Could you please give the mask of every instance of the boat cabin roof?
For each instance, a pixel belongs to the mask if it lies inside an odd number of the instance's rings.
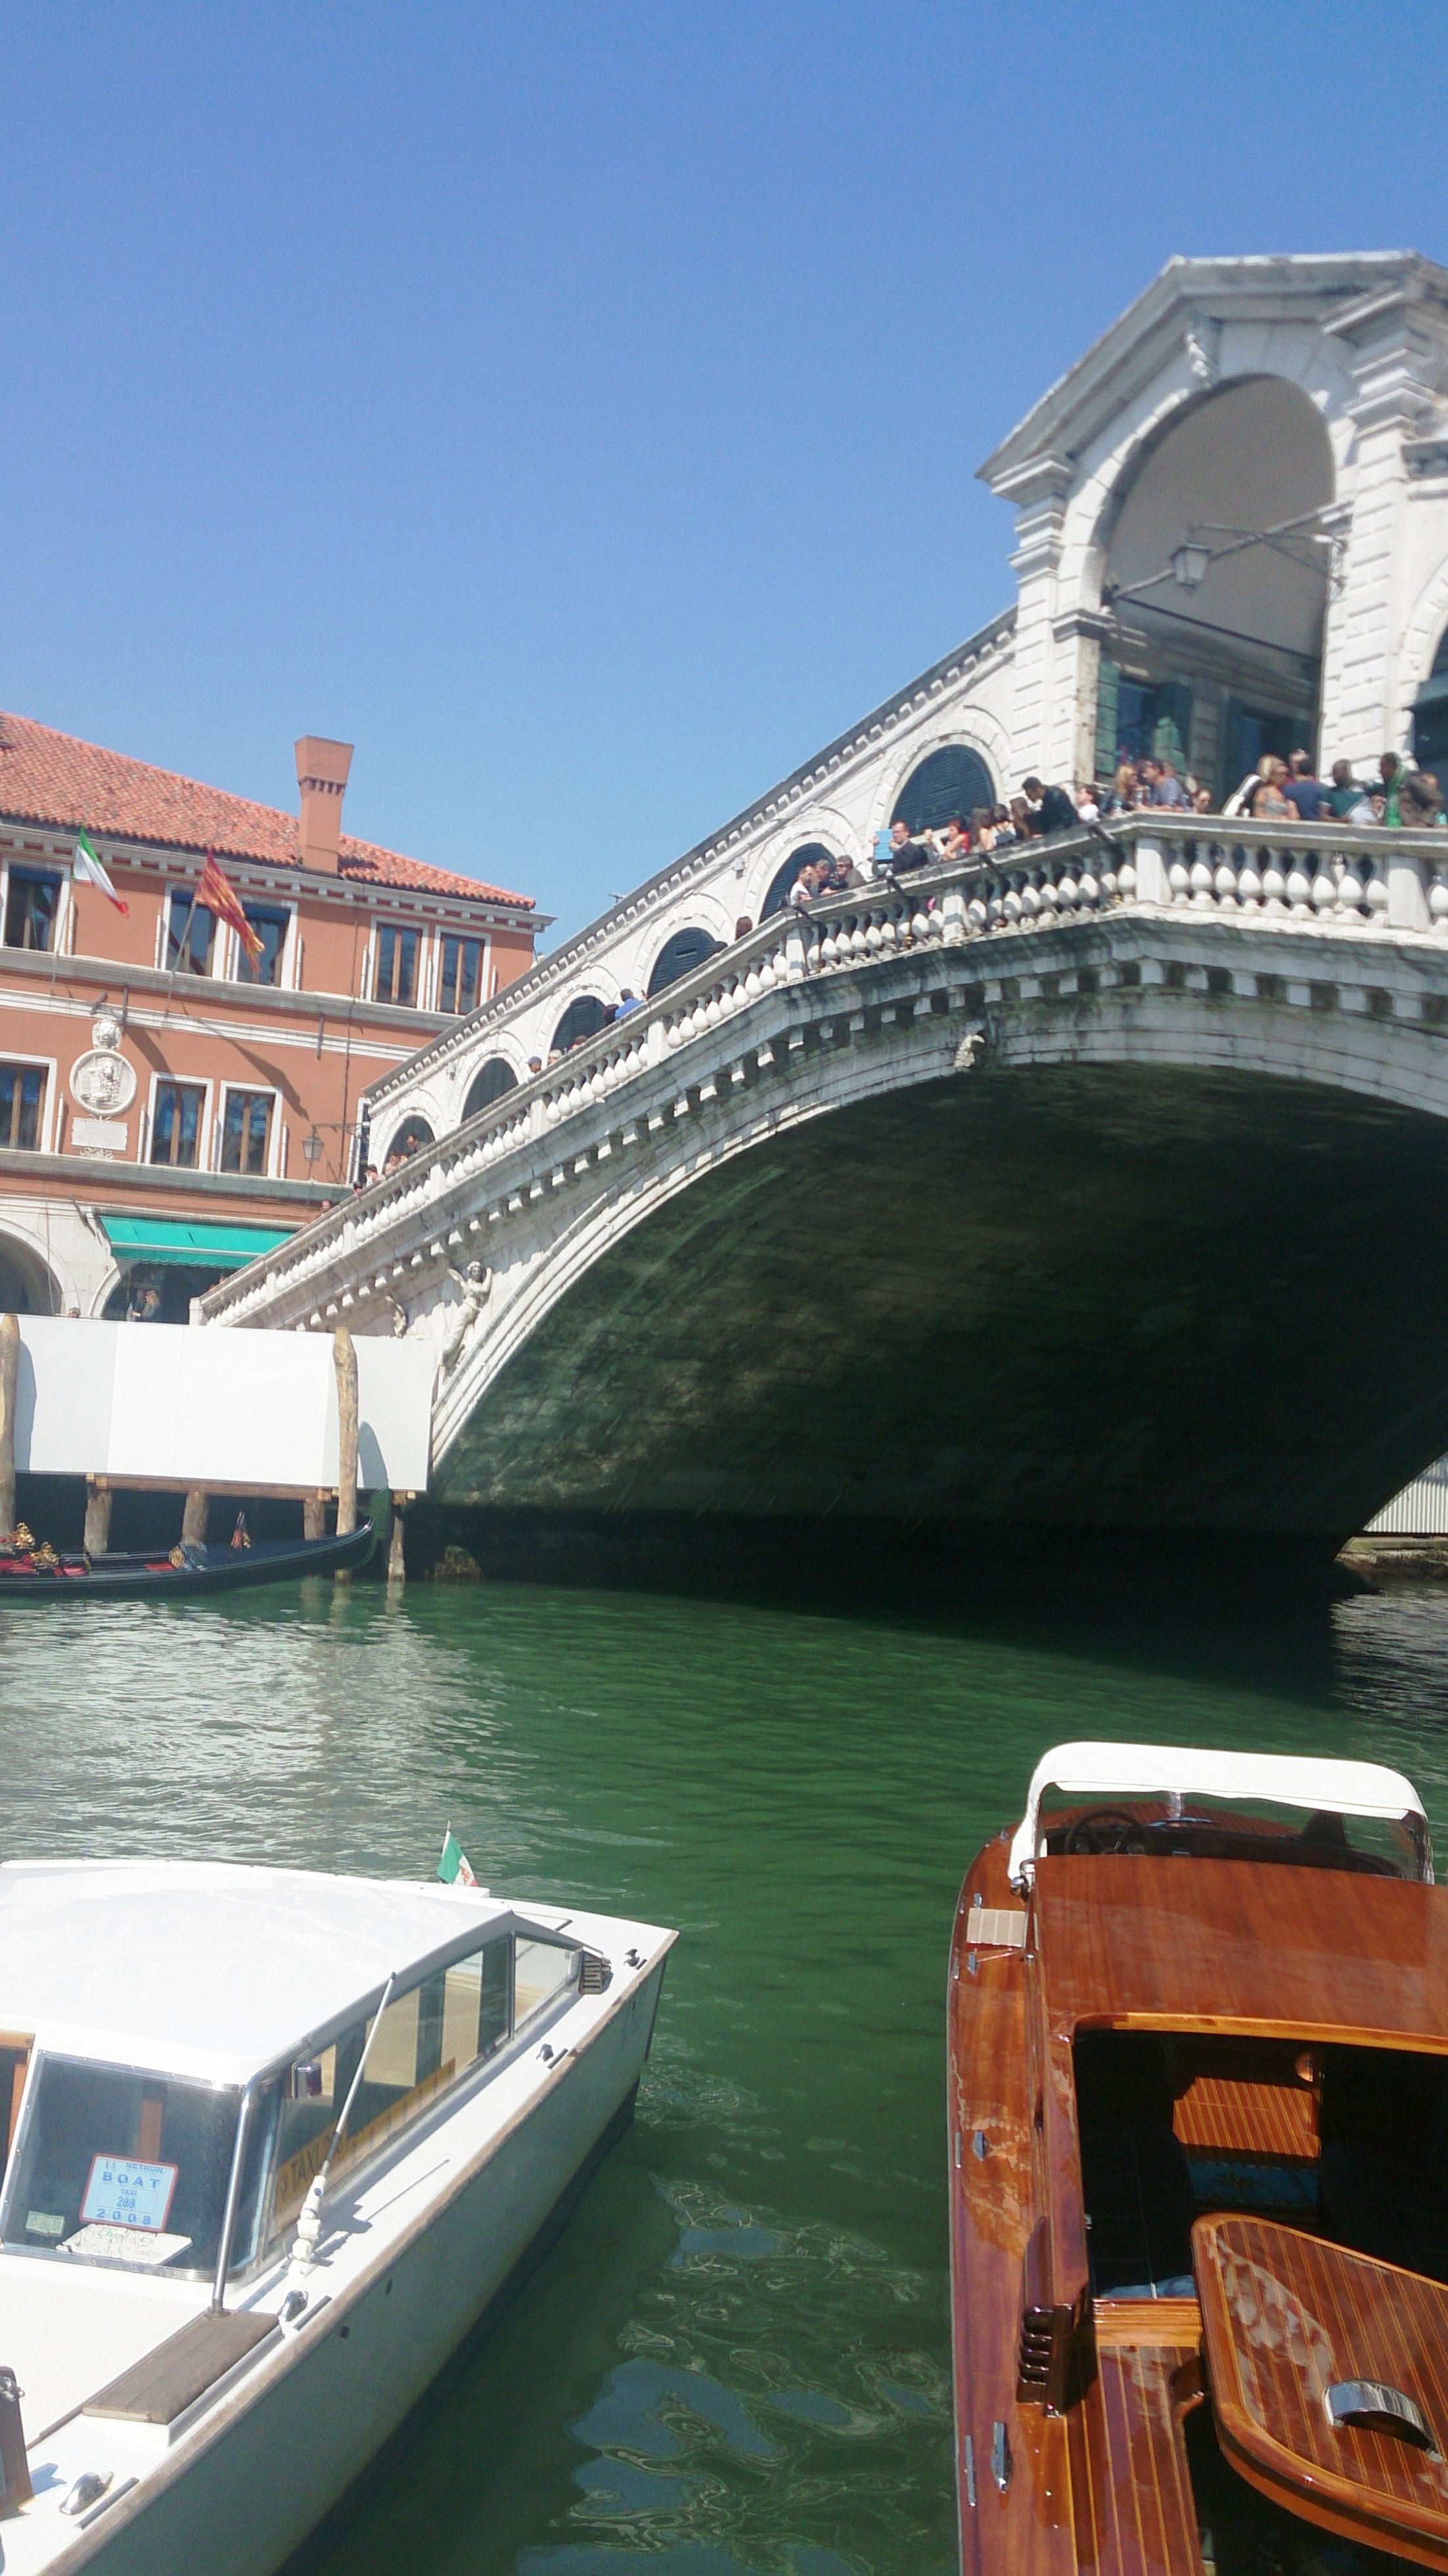
[[[1383,1766],[1353,1761],[1256,1754],[1195,1748],[1082,1740],[1053,1747],[1035,1767],[1028,1790],[1025,1814],[1010,1844],[1009,1875],[1022,1891],[1028,1886],[1040,1849],[1040,1813],[1045,1790],[1053,1785],[1066,1797],[1208,1796],[1226,1801],[1266,1802],[1348,1817],[1425,1821],[1420,1796],[1405,1776]]]
[[[1421,1882],[1221,1858],[1208,1864],[1146,1856],[1062,1856],[1037,1862],[1034,1899],[1034,1941],[1040,1961],[1048,2028],[1067,2039],[1082,2026],[1200,2031],[1403,2047],[1448,2054],[1448,1903],[1440,1890]]]
[[[219,2082],[238,2083],[377,1996],[387,1977],[465,1948],[496,1918],[511,1924],[514,1907],[479,1890],[231,1864],[143,1860],[26,1862],[0,1864],[0,2034],[25,2034],[60,2052]]]

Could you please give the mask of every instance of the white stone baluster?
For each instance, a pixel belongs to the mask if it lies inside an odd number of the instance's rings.
[[[1341,871],[1335,891],[1335,902],[1338,916],[1347,926],[1360,926],[1366,908],[1365,893],[1357,862],[1350,857],[1343,857],[1339,863]]]

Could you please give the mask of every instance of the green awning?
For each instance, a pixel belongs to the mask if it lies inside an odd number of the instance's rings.
[[[119,1262],[236,1270],[289,1240],[292,1230],[273,1227],[103,1217],[104,1230]]]

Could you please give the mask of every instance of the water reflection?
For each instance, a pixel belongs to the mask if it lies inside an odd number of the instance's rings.
[[[1448,1818],[1448,1594],[1407,1591],[1274,1619],[1226,1601],[1192,1617],[1124,1605],[960,1623],[833,1617],[724,1603],[499,1588],[394,1594],[364,1585],[261,1594],[232,1607],[96,1604],[0,1613],[5,1854],[164,1850],[424,1875],[450,1821],[487,1883],[681,1925],[637,2123],[497,2330],[467,2351],[350,2504],[305,2551],[294,2576],[454,2576],[943,2576],[952,2563],[941,2042],[945,1945],[961,1871],[984,1834],[1015,1814],[1033,1758],[1053,1738],[1093,1733],[1383,1758],[1418,1780],[1441,1843]]]

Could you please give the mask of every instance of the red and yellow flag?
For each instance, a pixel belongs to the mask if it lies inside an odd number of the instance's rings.
[[[234,928],[251,963],[255,965],[263,952],[263,941],[246,918],[240,898],[217,864],[214,853],[208,849],[194,900]]]

